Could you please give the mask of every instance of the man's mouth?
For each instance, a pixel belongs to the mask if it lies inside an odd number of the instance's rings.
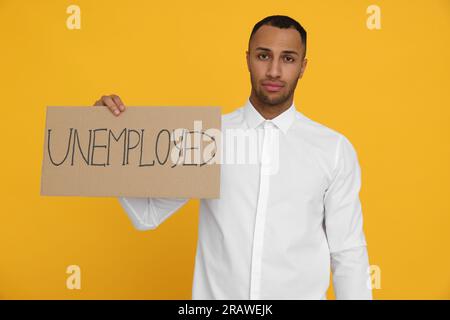
[[[283,87],[283,85],[275,83],[267,82],[263,82],[262,86],[266,89],[266,91],[272,92],[276,92],[281,90]]]

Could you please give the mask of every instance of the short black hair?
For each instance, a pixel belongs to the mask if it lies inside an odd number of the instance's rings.
[[[288,16],[282,15],[273,15],[266,17],[257,23],[254,26],[249,39],[249,43],[256,32],[261,26],[266,25],[281,28],[295,28],[299,32],[301,37],[301,41],[304,47],[304,53],[303,58],[306,54],[307,33],[301,24],[292,18]]]

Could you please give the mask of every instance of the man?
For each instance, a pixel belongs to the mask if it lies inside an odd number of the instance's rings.
[[[295,89],[306,68],[306,31],[298,22],[286,16],[269,16],[256,24],[251,34],[246,58],[252,86],[251,94],[244,106],[233,112],[222,116],[222,131],[231,129],[254,130],[263,128],[264,134],[261,162],[257,164],[221,164],[221,194],[219,199],[201,199],[198,238],[192,296],[193,299],[326,299],[331,269],[336,299],[373,299],[368,271],[369,265],[359,197],[360,183],[360,168],[356,152],[347,138],[340,133],[311,120],[297,110],[293,102]],[[154,229],[186,203],[188,199],[146,198],[120,197],[119,201],[136,227],[141,230]],[[102,96],[94,105],[106,106],[117,116],[126,110],[118,95]],[[262,164],[267,157],[278,161],[275,170],[266,170]]]

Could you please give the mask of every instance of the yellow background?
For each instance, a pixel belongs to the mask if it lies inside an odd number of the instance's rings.
[[[190,299],[197,234],[199,199],[194,199],[155,230],[145,232],[135,231],[116,198],[41,197],[39,193],[46,105],[91,105],[103,94],[118,93],[127,105],[221,105],[227,113],[241,106],[250,94],[250,82],[245,60],[248,37],[254,24],[267,15],[286,14],[300,21],[308,33],[308,67],[297,88],[295,102],[298,109],[309,117],[345,134],[357,149],[362,171],[361,196],[370,261],[381,268],[381,289],[374,290],[374,299],[450,299],[450,205],[449,201],[450,159],[450,101],[449,97],[450,73],[450,0],[394,1],[210,1],[10,1],[0,0],[1,147],[1,193],[3,197],[0,220],[0,299],[33,298],[78,299],[83,298]],[[66,285],[66,267],[73,264],[81,266],[81,290],[67,290]],[[366,7],[375,3],[381,7],[381,30],[368,30]],[[66,9],[72,3],[81,7],[81,30],[68,30]],[[330,287],[328,298],[334,297]]]

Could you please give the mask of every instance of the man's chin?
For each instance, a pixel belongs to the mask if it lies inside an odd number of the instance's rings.
[[[273,96],[270,96],[263,94],[261,98],[262,98],[261,100],[265,103],[269,105],[278,105],[284,103],[286,100],[287,102],[287,97],[282,96],[274,94]]]

